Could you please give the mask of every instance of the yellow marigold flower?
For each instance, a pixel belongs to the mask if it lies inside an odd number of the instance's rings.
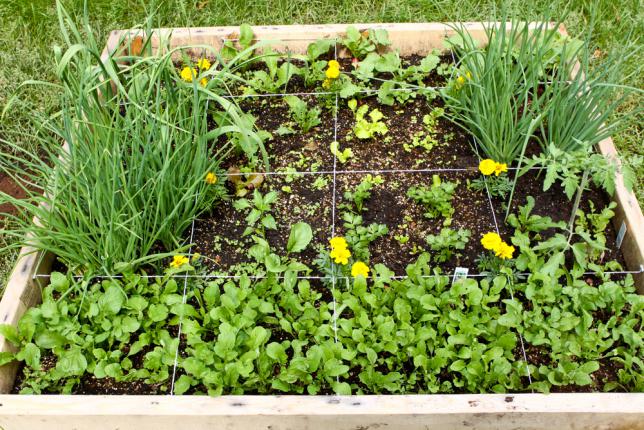
[[[208,79],[204,77],[200,81],[201,86],[206,87],[207,83],[208,83]]]
[[[484,159],[486,160],[482,160],[479,164],[479,170],[482,174],[487,176],[492,174],[496,171],[497,164],[494,160],[490,159]]]
[[[369,274],[370,269],[369,268],[366,264],[360,261],[356,262],[352,265],[351,274],[354,278],[360,276],[367,278]]]
[[[191,67],[186,66],[180,71],[180,76],[184,81],[188,82],[192,82],[195,77],[196,77],[197,73],[196,69]]]
[[[456,78],[456,82],[455,86],[457,90],[460,90],[464,85],[467,79],[471,79],[472,75],[468,70],[465,74],[465,75],[466,76],[460,75]]]
[[[501,175],[500,174],[500,173],[507,172],[508,168],[506,163],[496,163],[494,173],[497,176]]]
[[[325,73],[325,76],[329,79],[336,79],[338,78],[340,74],[340,70],[336,68],[328,68]]]
[[[175,255],[177,256],[174,256],[172,262],[170,263],[170,267],[177,268],[178,268],[188,263],[189,261],[188,257],[179,255]]]
[[[325,89],[329,89],[331,85],[331,80],[329,79],[325,79],[322,84],[322,87]]]
[[[349,246],[348,245],[344,237],[335,237],[329,240],[330,244],[333,249],[345,249]]]
[[[205,183],[213,185],[217,183],[217,177],[214,173],[210,172],[206,174]]]
[[[348,264],[348,260],[351,255],[350,251],[346,248],[333,248],[330,253],[330,257],[334,259],[335,263],[338,264],[344,265]]]
[[[328,68],[340,69],[340,65],[338,61],[334,60],[330,60],[328,63]]]
[[[503,259],[511,259],[515,250],[514,246],[509,245],[504,242],[500,242],[502,243],[495,249],[495,255],[500,258]]]
[[[203,58],[198,61],[198,68],[203,71],[209,70],[209,69],[211,66],[211,64],[207,58]]]
[[[503,242],[501,238],[498,234],[493,232],[489,232],[484,235],[481,240],[481,243],[485,249],[490,250],[496,250],[502,242]]]

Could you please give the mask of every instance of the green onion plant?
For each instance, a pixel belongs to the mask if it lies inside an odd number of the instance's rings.
[[[499,21],[487,24],[485,30],[488,41],[487,46],[479,46],[465,26],[455,26],[456,37],[450,39],[458,62],[451,83],[443,93],[448,108],[447,115],[456,123],[471,133],[476,141],[475,150],[480,151],[482,157],[510,164],[520,155],[526,137],[534,132],[533,119],[539,115],[538,107],[532,103],[540,80],[544,77],[557,52],[554,48],[560,39],[556,24],[545,21],[528,25],[504,14]]]
[[[29,151],[9,141],[4,142],[11,152],[1,155],[0,168],[20,183],[27,195],[27,199],[17,199],[3,193],[0,198],[18,208],[19,214],[12,217],[18,226],[0,233],[21,239],[10,246],[30,245],[53,253],[72,270],[87,274],[111,274],[121,262],[135,266],[154,262],[186,246],[185,234],[195,217],[212,206],[224,193],[222,163],[240,139],[226,139],[233,134],[256,143],[249,151],[259,150],[265,155],[261,139],[243,122],[241,110],[223,93],[223,82],[230,79],[230,71],[223,61],[203,74],[209,81],[204,86],[197,78],[190,83],[180,79],[173,61],[186,47],[161,50],[159,54],[137,57],[114,53],[101,61],[98,45],[92,36],[86,13],[82,32],[59,3],[58,12],[66,50],[55,50],[62,110],[47,118],[35,118],[42,123],[42,131],[31,137],[38,142],[38,151]],[[220,127],[211,119],[213,111],[224,112],[229,120]],[[213,181],[209,173],[218,175],[219,181]],[[5,116],[16,106],[5,108]],[[149,38],[145,44],[149,52]]]

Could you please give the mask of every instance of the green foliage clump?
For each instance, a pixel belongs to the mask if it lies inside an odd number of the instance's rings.
[[[306,63],[305,67],[300,68],[300,75],[303,77],[306,87],[313,87],[316,83],[324,81],[325,77],[325,69],[328,63],[327,61],[319,58],[328,53],[334,45],[334,40],[328,39],[320,39],[308,45],[307,50],[307,54],[301,58]]]
[[[442,228],[438,235],[429,235],[426,237],[426,241],[432,251],[436,252],[433,256],[433,261],[440,263],[448,261],[454,256],[460,255],[459,251],[463,251],[470,238],[471,234],[470,230],[462,229],[454,230],[450,228]]]
[[[288,59],[279,65],[280,55],[269,51],[261,56],[268,71],[262,70],[255,70],[248,76],[247,83],[249,89],[261,93],[279,93],[294,76],[300,74],[300,69],[296,66]]]
[[[234,208],[239,211],[250,209],[246,217],[247,226],[242,235],[243,236],[249,235],[253,232],[262,236],[265,234],[265,229],[275,230],[277,226],[276,220],[270,212],[272,205],[277,201],[278,195],[276,191],[271,191],[263,195],[257,188],[253,192],[253,197],[251,201],[245,198],[236,200],[233,204]]]
[[[80,383],[84,375],[90,374],[99,379],[110,378],[117,382],[141,381],[156,387],[157,392],[167,392],[175,356],[179,343],[175,330],[182,315],[192,310],[183,301],[182,289],[171,276],[157,278],[154,283],[149,283],[147,278],[129,273],[122,279],[107,279],[100,282],[72,281],[62,273],[52,273],[51,284],[43,290],[43,304],[28,310],[16,327],[6,325],[0,326],[0,332],[11,342],[21,347],[16,356],[6,352],[0,354],[0,365],[15,359],[25,362],[24,381],[20,388],[24,394],[57,393],[71,394]]]
[[[372,242],[388,233],[388,228],[385,224],[372,223],[367,226],[363,226],[363,217],[359,215],[349,212],[344,212],[342,215],[344,230],[345,228],[345,237],[353,252],[354,257],[358,260],[363,261],[369,261],[370,255],[369,246]]]
[[[357,100],[353,99],[348,101],[348,106],[354,114],[356,122],[352,130],[358,139],[372,139],[376,134],[385,135],[388,131],[386,124],[381,120],[385,117],[378,109],[374,109],[369,113],[369,105],[364,104],[357,108]],[[369,119],[365,118],[367,115],[367,111]]]
[[[438,175],[432,175],[432,186],[414,186],[409,189],[407,193],[408,197],[421,204],[425,209],[425,216],[432,219],[441,216],[444,218],[443,226],[450,226],[454,209],[451,204],[458,182],[442,181]]]
[[[360,82],[367,82],[375,78],[377,73],[390,79],[383,79],[377,93],[378,101],[382,104],[392,106],[395,102],[403,103],[421,94],[425,95],[430,100],[436,95],[434,91],[425,87],[424,80],[437,66],[441,62],[436,52],[432,52],[422,59],[418,65],[404,67],[400,55],[396,52],[389,52],[382,54],[371,52],[358,64],[353,74]]]
[[[121,53],[113,53],[97,66],[101,51],[93,37],[85,37],[80,34],[91,34],[91,28],[79,29],[59,4],[60,19],[67,46],[66,51],[56,48],[56,70],[60,84],[60,111],[42,120],[42,132],[32,137],[40,143],[34,151],[6,141],[13,153],[0,156],[0,170],[8,173],[19,183],[30,183],[23,189],[28,199],[16,199],[3,193],[2,198],[19,208],[20,214],[14,217],[16,228],[5,233],[18,239],[12,246],[28,245],[53,253],[71,269],[90,274],[113,273],[118,263],[146,264],[165,257],[159,246],[168,253],[179,249],[184,245],[183,233],[200,213],[211,208],[225,193],[223,186],[206,182],[207,174],[222,175],[221,162],[234,148],[234,142],[217,140],[225,132],[218,126],[211,128],[208,121],[212,108],[226,111],[227,131],[245,136],[249,156],[263,148],[261,138],[242,120],[239,108],[217,91],[217,81],[230,78],[230,70],[225,68],[205,86],[183,82],[177,75],[170,52],[157,56],[127,58],[128,67],[121,67]],[[35,216],[40,223],[31,223]]]
[[[508,217],[508,223],[517,228],[511,242],[520,250],[515,262],[516,270],[529,273],[526,278],[517,279],[511,275],[514,290],[522,293],[527,300],[505,299],[507,314],[498,322],[504,326],[517,328],[527,342],[526,350],[539,350],[544,357],[539,363],[529,365],[533,383],[531,388],[546,393],[554,387],[575,385],[580,386],[602,386],[605,391],[630,388],[640,392],[644,387],[642,376],[642,335],[639,329],[643,319],[644,299],[636,293],[631,275],[616,279],[604,272],[622,269],[617,262],[601,263],[605,242],[605,230],[613,214],[610,207],[594,215],[580,212],[573,231],[569,231],[564,223],[554,223],[547,217],[530,214],[535,202],[530,198],[528,204],[520,209],[520,214]],[[606,364],[617,368],[617,379],[609,382],[592,375],[599,368],[602,361]],[[559,231],[546,240],[542,240],[542,232],[554,228]],[[566,257],[571,254],[573,263],[569,269]],[[587,271],[592,271],[595,275],[588,277]]]
[[[367,54],[381,50],[392,44],[389,40],[387,31],[383,29],[369,29],[362,32],[358,31],[354,26],[348,26],[346,32],[346,36],[339,42],[349,50],[353,57],[360,60],[364,59]]]
[[[615,180],[618,169],[617,160],[609,160],[601,154],[594,153],[591,147],[572,152],[567,152],[561,149],[557,145],[551,144],[547,152],[536,155],[527,162],[523,172],[532,167],[541,167],[546,170],[543,182],[543,190],[548,191],[557,181],[561,184],[565,193],[570,201],[580,186],[588,185],[581,183],[585,172],[595,185],[604,189],[611,196],[615,190]],[[632,171],[625,163],[621,169],[626,184],[631,188],[635,179]]]
[[[378,185],[384,183],[384,179],[379,175],[373,176],[368,173],[361,181],[354,191],[347,190],[344,194],[344,199],[348,201],[353,201],[356,210],[359,213],[366,209],[363,207],[364,201],[371,197],[371,191],[374,185]],[[352,209],[350,205],[344,204],[339,206],[342,208]]]
[[[194,393],[214,395],[256,393],[337,394],[511,392],[533,389],[546,393],[555,387],[586,386],[608,390],[643,390],[641,329],[644,300],[636,294],[631,275],[615,281],[604,271],[620,269],[617,263],[600,264],[596,258],[583,258],[568,269],[565,256],[568,251],[577,258],[581,248],[599,243],[612,213],[580,214],[573,237],[556,233],[544,242],[540,236],[547,230],[567,227],[531,213],[535,201],[531,200],[507,221],[516,229],[512,241],[519,251],[514,264],[487,278],[454,280],[430,265],[432,257],[426,252],[406,268],[406,277],[400,278],[382,264],[373,265],[369,277],[336,278],[331,298],[323,298],[323,288],[302,277],[311,270],[292,256],[307,249],[313,236],[309,225],[299,222],[292,226],[284,257],[274,252],[261,234],[247,253],[254,261],[235,267],[236,276],[211,280],[179,277],[186,283],[183,296],[173,274],[193,269],[189,264],[168,271],[152,283],[145,277],[127,271],[121,278],[73,281],[57,272],[43,292],[43,304],[29,310],[16,327],[1,324],[0,333],[19,348],[17,353],[0,353],[0,365],[16,359],[25,363],[20,390],[24,393],[71,393],[88,377],[124,382],[143,382],[159,392],[167,391],[175,360],[179,377],[174,382],[174,394]],[[376,223],[364,228],[360,215],[344,213],[347,244],[357,259],[369,261],[369,244],[387,232]],[[543,359],[527,363],[515,352],[521,335],[529,351],[537,350]],[[466,239],[465,231],[440,234],[454,244],[439,249],[458,248]],[[616,366],[616,377],[605,381],[596,372],[607,361]],[[174,333],[181,322],[183,343]],[[533,382],[526,387],[525,376],[529,371]],[[593,270],[596,276],[588,277],[586,270]]]
[[[314,127],[320,124],[320,109],[316,107],[313,108],[309,108],[306,102],[296,96],[288,96],[284,98],[289,106],[291,117],[295,120],[303,132],[306,133]]]

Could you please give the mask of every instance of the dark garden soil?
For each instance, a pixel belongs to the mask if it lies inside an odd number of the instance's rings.
[[[330,236],[332,223],[332,188],[333,176],[328,174],[313,175],[275,175],[267,176],[262,187],[264,195],[269,189],[279,191],[279,198],[273,206],[273,213],[277,222],[277,230],[266,230],[266,238],[272,248],[278,252],[286,249],[291,226],[298,222],[307,222],[312,228],[314,235],[313,243],[324,244]],[[204,264],[209,268],[216,271],[222,271],[236,264],[254,261],[247,255],[248,248],[254,244],[251,234],[242,236],[247,226],[245,219],[247,211],[236,211],[231,200],[220,202],[211,212],[195,222],[193,245],[192,251],[202,255]],[[317,252],[312,246],[299,255],[300,260],[311,267]],[[290,187],[290,192],[285,192],[283,187]],[[247,197],[252,200],[252,193]]]
[[[546,173],[539,170],[531,170],[518,179],[517,185],[512,202],[510,213],[517,213],[519,207],[527,204],[527,196],[532,196],[536,202],[532,214],[551,217],[554,222],[562,221],[568,223],[571,218],[574,203],[568,199],[560,185],[556,182],[548,191],[543,191],[543,175]],[[587,214],[593,212],[599,212],[610,204],[610,199],[603,191],[591,186],[589,190],[584,192],[579,208]],[[605,232],[607,249],[602,253],[599,263],[605,263],[616,259],[625,269],[626,265],[622,252],[616,247],[617,232],[611,222]],[[506,202],[499,198],[493,198],[493,204],[502,236],[509,237],[513,234],[511,227],[504,223],[507,206]],[[546,231],[541,235],[546,238],[552,235],[553,231]]]
[[[429,249],[424,238],[430,234],[438,235],[445,226],[443,217],[429,218],[424,215],[426,211],[422,205],[407,197],[407,190],[413,186],[431,186],[433,173],[413,173],[395,174],[381,174],[384,184],[374,186],[371,198],[365,202],[365,210],[362,214],[365,226],[372,223],[385,224],[390,232],[371,244],[371,264],[383,263],[397,275],[405,275],[405,268],[422,252]],[[489,231],[494,231],[494,221],[487,197],[483,192],[467,191],[466,181],[477,176],[476,172],[451,172],[439,174],[440,180],[460,183],[451,203],[455,210],[449,229],[468,229],[471,233],[470,242],[461,253],[442,265],[443,273],[451,273],[456,266],[474,268],[478,256],[483,250],[476,240]],[[337,179],[337,199],[339,206],[352,203],[345,199],[343,195],[345,191],[353,190],[365,176],[353,174],[338,174]],[[340,222],[336,229],[341,236],[345,229]],[[396,236],[409,238],[403,244]],[[346,210],[339,208],[340,219]]]
[[[506,204],[501,198],[489,199],[485,191],[476,191],[468,187],[468,182],[479,177],[478,158],[472,149],[470,136],[443,117],[439,118],[435,130],[436,146],[429,151],[419,146],[406,151],[403,145],[424,132],[422,117],[442,105],[440,98],[429,101],[421,96],[405,104],[392,107],[379,104],[374,96],[359,101],[381,111],[389,131],[385,136],[362,140],[356,138],[352,130],[354,122],[353,113],[345,106],[340,106],[337,117],[337,137],[341,150],[349,146],[355,155],[345,163],[333,159],[329,146],[334,137],[334,117],[329,110],[322,108],[321,124],[304,134],[290,118],[287,105],[281,97],[244,98],[240,106],[257,117],[257,127],[272,134],[267,146],[273,174],[267,175],[259,190],[264,194],[273,189],[280,194],[272,212],[278,224],[277,231],[267,230],[267,239],[275,251],[284,250],[291,224],[302,221],[309,223],[315,232],[313,244],[327,247],[333,224],[333,168],[336,172],[335,235],[344,234],[342,217],[348,203],[343,197],[346,191],[353,191],[367,174],[380,174],[385,182],[374,186],[370,198],[365,201],[364,224],[376,223],[386,225],[390,233],[371,244],[372,264],[383,263],[398,275],[404,275],[406,266],[421,252],[429,250],[424,237],[430,234],[437,235],[444,226],[442,218],[426,218],[422,207],[407,197],[407,191],[411,186],[431,185],[432,175],[437,175],[444,181],[459,181],[452,204],[454,211],[452,229],[468,229],[472,235],[464,251],[440,266],[444,273],[451,273],[455,267],[468,267],[471,273],[477,273],[477,260],[485,251],[480,244],[481,235],[498,229],[507,241],[512,235],[511,228],[504,223]],[[250,235],[242,238],[247,211],[235,211],[231,201],[225,201],[195,222],[193,251],[206,257],[205,263],[209,269],[221,271],[239,263],[252,261],[246,251],[253,243]],[[551,217],[555,221],[568,221],[573,205],[557,184],[545,193],[542,189],[543,180],[538,170],[531,170],[519,179],[512,202],[512,213],[526,203],[528,195],[535,198],[534,214]],[[598,212],[610,202],[601,190],[592,189],[584,194],[580,208],[588,213],[591,203]],[[615,248],[616,231],[610,224],[606,232],[608,250],[602,256],[602,261],[616,260],[625,267],[621,252]],[[311,246],[301,256],[304,263],[310,266],[318,251]],[[318,106],[319,100],[312,96],[303,96],[310,107]],[[241,161],[232,159],[226,168],[242,166]],[[295,133],[279,134],[278,130],[287,127],[293,129]],[[234,195],[234,189],[229,182],[229,192]],[[553,233],[546,231],[542,236],[547,237]],[[314,269],[313,275],[322,275]]]
[[[362,170],[439,169],[466,168],[478,165],[478,159],[469,144],[469,136],[461,129],[442,116],[438,118],[434,136],[436,143],[434,148],[430,151],[420,147],[405,149],[404,144],[409,145],[415,137],[422,139],[428,136],[423,120],[424,116],[429,114],[435,109],[443,107],[443,102],[439,98],[429,101],[424,96],[419,96],[403,105],[388,106],[379,104],[377,98],[372,97],[359,101],[358,106],[367,103],[370,113],[375,107],[382,112],[385,117],[384,121],[389,131],[386,135],[364,140],[357,139],[352,131],[355,121],[353,113],[342,104],[338,113],[338,141],[341,149],[350,147],[355,155],[344,164],[338,162],[336,170]]]
[[[25,198],[26,194],[24,190],[9,176],[4,173],[0,173],[0,191],[5,193],[13,197],[21,199]],[[0,199],[0,219],[3,213],[6,214],[17,215],[17,209],[12,205],[3,201],[4,200]]]
[[[283,97],[262,97],[260,98],[248,98],[240,102],[240,107],[246,112],[254,114],[258,128],[271,133],[271,137],[268,141],[266,149],[269,155],[271,171],[282,171],[288,168],[297,171],[333,171],[333,156],[329,149],[334,137],[334,117],[332,112],[327,109],[320,108],[320,124],[304,134],[291,118],[288,105]],[[320,100],[313,96],[300,96],[311,108],[319,106]],[[228,164],[233,165],[234,161]]]

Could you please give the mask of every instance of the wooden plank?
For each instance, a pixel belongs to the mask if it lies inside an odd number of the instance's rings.
[[[628,190],[625,185],[618,152],[611,138],[609,137],[598,143],[597,150],[610,161],[618,164],[619,168],[616,174],[616,189],[613,198],[617,205],[612,222],[618,234],[623,227],[625,232],[620,248],[626,262],[627,268],[638,273],[633,275],[636,288],[639,294],[644,294],[644,217],[638,201],[633,192]],[[573,76],[581,72],[581,66],[578,61],[572,71]],[[568,36],[567,29],[563,25],[558,29],[561,34]],[[618,244],[610,244],[608,246],[615,246]]]
[[[54,257],[50,254],[40,252],[31,247],[23,247],[20,252],[15,266],[10,276],[0,303],[0,324],[16,325],[27,309],[36,305],[41,302],[42,298],[41,294],[42,288],[48,280],[35,277],[42,274],[49,274]],[[17,369],[16,362],[0,367],[0,393],[9,393],[13,387]],[[15,347],[0,335],[0,352],[15,352]]]
[[[454,395],[346,396],[224,396],[220,397],[190,396],[0,396],[0,426],[5,430],[76,429],[109,430],[117,429],[158,430],[183,428],[193,430],[219,429],[240,430],[323,430],[392,429],[403,430],[472,428],[477,430],[542,429],[644,429],[644,394],[579,394]]]
[[[386,29],[393,47],[399,51],[402,56],[414,54],[425,55],[436,49],[445,50],[444,39],[456,34],[455,26],[462,26],[470,32],[474,39],[482,43],[487,41],[484,23],[477,22],[467,22],[463,23],[367,23],[350,24],[361,31],[372,28]],[[296,25],[252,26],[255,41],[270,42],[270,47],[279,52],[289,51],[294,54],[305,54],[308,44],[319,39],[331,39],[343,36],[349,24],[326,24],[324,25]],[[201,45],[209,47],[214,51],[220,49],[225,40],[235,41],[239,36],[239,26],[223,26],[221,27],[164,28],[156,29],[152,41],[152,46],[155,50],[164,45],[161,40],[168,41],[170,50],[181,46]],[[141,30],[118,30],[111,33],[128,40],[143,34]],[[195,48],[186,50],[187,55],[199,56],[204,54],[202,49]],[[347,50],[339,49],[339,56],[348,56]],[[181,54],[177,53],[174,58],[179,59]],[[534,27],[536,23],[529,26]]]
[[[635,271],[640,270],[640,273],[634,275],[635,283],[639,294],[644,294],[644,251],[644,219],[641,208],[637,199],[633,192],[628,190],[625,185],[623,175],[619,170],[616,177],[616,190],[613,199],[617,204],[616,214],[612,221],[616,230],[619,232],[623,225],[626,230],[621,246],[621,250],[627,265],[630,269]],[[598,144],[599,152],[607,158],[617,163],[620,163],[617,150],[611,138],[606,138]]]

